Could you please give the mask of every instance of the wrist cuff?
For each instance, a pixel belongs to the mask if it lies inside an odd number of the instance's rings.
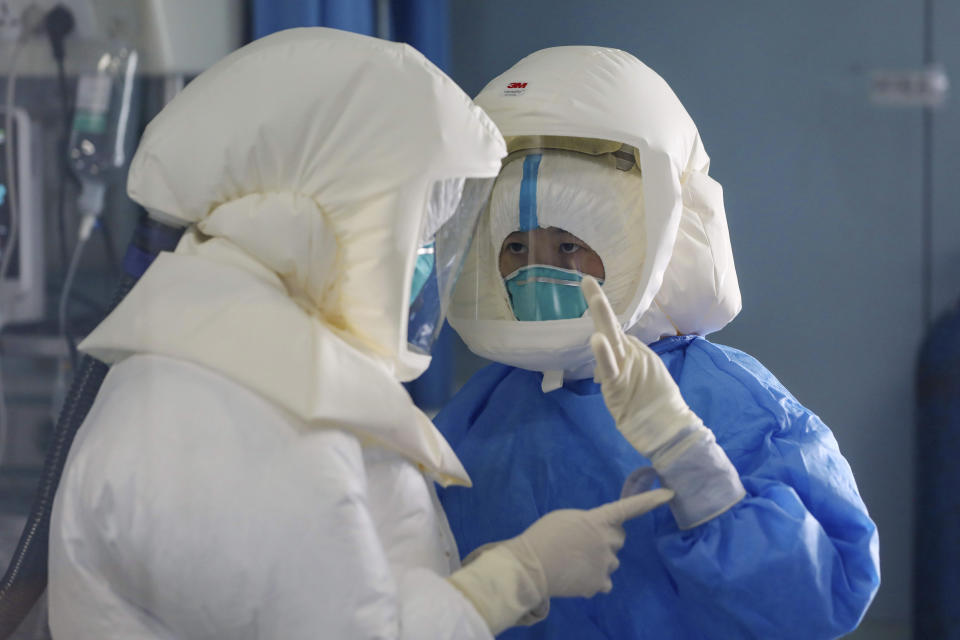
[[[707,427],[699,426],[679,440],[674,446],[666,447],[651,458],[654,467],[660,477],[662,485],[673,490],[676,495],[669,505],[679,528],[691,529],[723,513],[740,501],[746,494],[738,473],[723,450],[716,442],[713,434]]]
[[[534,567],[522,557],[523,553],[516,554],[503,544],[496,544],[479,554],[465,566],[451,575],[448,580],[467,597],[487,623],[494,636],[517,624],[531,625],[545,618],[549,610],[549,600],[545,592],[545,581],[538,563]]]

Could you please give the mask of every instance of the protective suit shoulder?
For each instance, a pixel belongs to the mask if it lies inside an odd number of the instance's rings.
[[[770,435],[805,440],[816,439],[834,450],[838,449],[834,436],[816,415],[798,401],[768,369],[753,357],[737,349],[712,343],[702,338],[695,338],[685,349],[682,366],[678,371],[669,353],[662,356],[676,379],[684,396],[704,422],[716,433],[718,440],[725,448],[738,448],[738,444],[747,449],[756,449],[762,439]],[[738,416],[738,420],[731,420],[729,416]]]
[[[710,367],[716,372],[725,373],[739,382],[760,388],[765,388],[774,393],[788,397],[795,402],[794,398],[782,384],[765,366],[752,356],[735,348],[715,343],[704,338],[697,337],[683,337],[690,341],[685,347],[685,359],[700,363],[700,367]]]
[[[726,369],[731,371],[739,369],[745,372],[758,384],[776,394],[781,394],[795,403],[799,404],[793,396],[774,375],[761,363],[751,355],[732,347],[713,343],[704,339],[694,342],[695,348],[708,353],[714,350],[725,357],[728,364]]]
[[[161,456],[180,457],[179,469],[186,472],[200,470],[182,467],[193,457],[224,460],[217,463],[219,474],[244,470],[244,460],[264,458],[264,453],[281,448],[290,448],[289,454],[295,459],[303,457],[297,448],[316,439],[325,445],[317,449],[329,448],[337,450],[339,477],[363,476],[361,445],[356,437],[344,430],[311,428],[293,414],[254,391],[206,367],[170,357],[144,354],[127,358],[113,367],[90,413],[76,448],[85,455],[103,456],[102,462],[113,456],[115,464],[134,460],[116,460],[116,449],[129,447],[131,455],[139,452],[144,465]],[[93,447],[86,439],[110,446]],[[157,468],[169,478],[170,470]],[[139,467],[138,471],[145,472],[151,467]]]

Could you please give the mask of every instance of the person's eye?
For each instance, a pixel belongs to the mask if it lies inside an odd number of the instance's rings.
[[[507,244],[507,250],[512,254],[516,255],[520,255],[526,253],[527,249],[526,244],[519,242],[511,242]]]
[[[575,243],[561,243],[559,247],[562,254],[571,254],[577,252],[581,247]]]

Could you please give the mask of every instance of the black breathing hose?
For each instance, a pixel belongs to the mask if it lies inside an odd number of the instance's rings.
[[[5,640],[13,634],[46,588],[48,571],[48,545],[52,505],[68,453],[77,431],[90,409],[109,368],[106,364],[84,355],[80,362],[58,419],[45,459],[40,481],[34,497],[29,516],[12,559],[0,584],[0,640]],[[143,215],[138,223],[123,262],[124,274],[109,308],[108,313],[120,303],[159,252],[174,250],[183,230],[158,223]]]
[[[66,274],[69,257],[67,247],[66,217],[65,208],[67,179],[75,178],[70,170],[67,153],[73,118],[73,107],[69,91],[65,66],[65,57],[66,53],[65,38],[74,30],[75,22],[72,11],[59,4],[46,13],[44,23],[57,69],[58,86],[61,104],[62,130],[57,142],[58,172],[59,182],[57,198],[57,216],[58,242],[61,271]]]

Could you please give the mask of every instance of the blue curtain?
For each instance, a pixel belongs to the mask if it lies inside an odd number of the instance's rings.
[[[393,33],[390,38],[397,41],[405,42],[417,49],[441,69],[449,72],[450,56],[450,31],[449,0],[393,0],[390,2]]]
[[[325,26],[370,35],[377,35],[377,0],[251,0],[252,38],[258,38],[283,29],[305,26]],[[409,43],[442,69],[448,70],[450,53],[449,38],[449,0],[390,0],[389,5],[388,34],[381,34],[394,40]]]
[[[375,35],[376,23],[375,0],[252,0],[251,14],[252,26],[251,33],[255,39],[283,29],[308,26],[324,26],[346,30],[369,35]]]
[[[251,36],[258,38],[283,29],[306,26],[325,26],[370,35],[378,35],[377,1],[373,0],[250,0]],[[449,69],[450,46],[449,25],[449,0],[392,0],[388,3],[390,12],[386,23],[380,22],[388,33],[378,34],[412,45],[443,70]],[[452,396],[454,334],[446,324],[432,351],[433,357],[429,370],[418,379],[406,385],[415,402],[425,410],[438,409]]]

